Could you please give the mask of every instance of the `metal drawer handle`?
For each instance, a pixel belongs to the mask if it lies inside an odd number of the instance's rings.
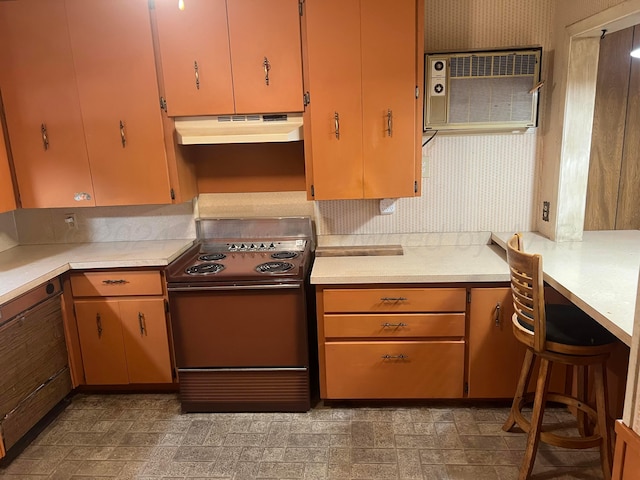
[[[402,322],[394,324],[386,322],[380,325],[384,328],[393,327],[399,328],[397,327],[407,327],[408,325]]]
[[[335,111],[334,116],[335,136],[335,138],[339,140],[340,138],[340,124],[339,113]]]
[[[107,279],[102,281],[103,284],[108,285],[124,284],[129,283],[127,280],[123,279],[114,279],[116,280],[111,279]]]
[[[141,311],[140,313],[139,311],[138,316],[140,331],[141,336],[147,335],[146,334],[146,323],[144,315]]]
[[[196,61],[194,61],[194,65],[195,81],[196,89],[199,90],[200,88],[200,84],[199,71],[198,62]]]
[[[119,126],[121,139],[122,147],[125,148],[127,140],[126,139],[125,125],[123,121],[121,120],[120,119]]]
[[[500,303],[497,303],[495,309],[495,325],[496,327],[500,327],[501,321],[501,307]]]
[[[44,150],[47,151],[49,147],[49,141],[48,137],[47,128],[46,126],[43,122],[41,125],[41,132]]]
[[[395,359],[404,360],[409,358],[408,355],[401,354],[397,355],[393,355],[386,354],[381,356],[381,358],[384,360]]]
[[[269,72],[271,68],[271,66],[269,62],[267,57],[265,55],[264,59],[263,64],[265,79],[265,85],[269,87],[270,81],[269,76]]]
[[[382,297],[381,300],[383,302],[394,302],[407,301],[407,298],[405,297]]]
[[[392,110],[390,109],[388,109],[387,116],[387,136],[390,137],[392,136],[392,130],[393,126],[392,117]]]
[[[96,324],[97,328],[98,338],[102,338],[101,337],[103,330],[101,321],[101,317],[99,313],[97,313],[96,316]]]

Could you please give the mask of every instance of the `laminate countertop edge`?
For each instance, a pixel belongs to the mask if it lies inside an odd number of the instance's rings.
[[[164,267],[193,245],[193,239],[117,242],[105,242],[69,244],[21,245],[0,252],[0,304],[7,302],[50,280],[59,276],[70,270],[148,267]]]

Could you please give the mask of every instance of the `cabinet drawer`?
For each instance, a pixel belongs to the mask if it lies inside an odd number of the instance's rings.
[[[408,342],[345,342],[325,344],[326,385],[327,399],[459,398],[463,397],[464,352],[464,341]]]
[[[462,288],[406,288],[384,289],[365,289],[325,289],[323,293],[324,312],[464,312],[466,305],[466,290]]]
[[[91,272],[72,274],[70,279],[74,297],[115,296],[132,295],[163,295],[162,279],[159,271],[124,272],[114,271],[112,272]]]
[[[324,336],[328,338],[368,337],[463,337],[465,333],[465,313],[441,314],[408,314],[330,314],[324,316]]]

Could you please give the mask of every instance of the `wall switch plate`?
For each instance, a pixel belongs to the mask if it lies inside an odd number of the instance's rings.
[[[391,214],[395,212],[395,203],[396,199],[381,199],[380,202],[380,213],[383,214]]]
[[[78,227],[77,223],[76,214],[74,213],[69,213],[64,215],[64,221],[67,225],[68,229],[77,229]]]

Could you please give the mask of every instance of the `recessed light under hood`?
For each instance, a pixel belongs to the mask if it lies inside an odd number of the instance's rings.
[[[175,117],[175,127],[179,144],[186,145],[209,144],[250,143],[283,142],[299,141],[303,139],[302,121],[302,114],[265,114],[261,115],[238,115],[187,117]]]

